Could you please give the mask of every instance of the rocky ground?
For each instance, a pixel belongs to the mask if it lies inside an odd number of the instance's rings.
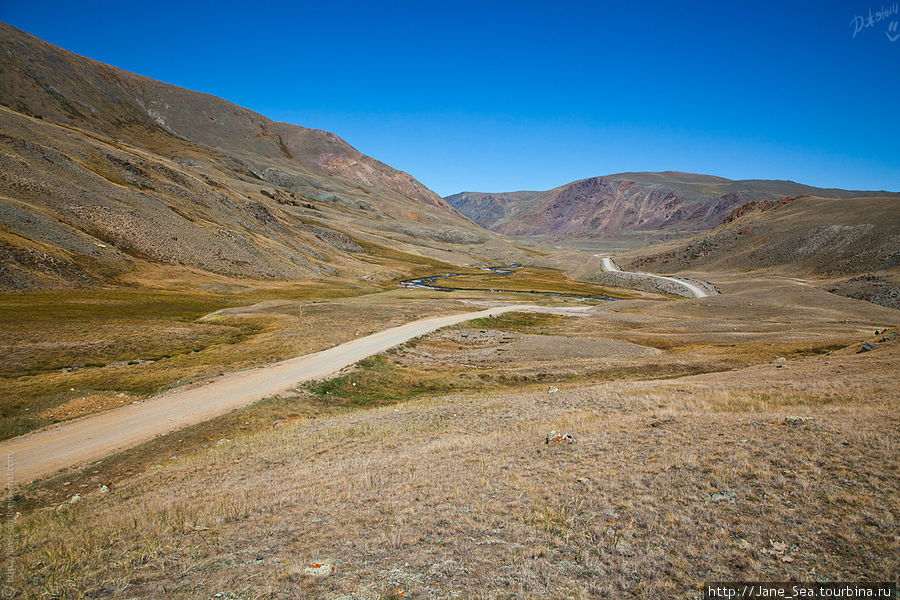
[[[823,288],[827,291],[839,295],[863,300],[891,308],[900,308],[900,274],[892,272],[883,272],[879,273],[869,273],[851,278],[828,285]]]

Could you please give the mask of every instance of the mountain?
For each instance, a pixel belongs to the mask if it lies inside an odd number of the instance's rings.
[[[686,270],[744,272],[759,270],[796,275],[837,276],[896,269],[900,264],[900,198],[894,195],[845,198],[828,198],[805,196],[751,202],[731,212],[720,227],[690,238],[653,246],[620,255],[617,259],[624,269],[657,272],[674,272]]]
[[[515,210],[517,206],[522,205],[547,192],[529,191],[519,191],[517,192],[485,193],[475,192],[462,192],[444,198],[447,202],[473,221],[488,229],[493,229],[495,225]]]
[[[360,153],[334,133],[277,122],[219,98],[155,81],[68,52],[0,22],[0,289],[31,289],[119,281],[150,265],[162,263],[224,276],[263,279],[300,279],[352,276],[399,268],[396,260],[386,260],[396,249],[448,261],[463,261],[460,251],[486,257],[506,256],[512,249],[474,224],[413,177]]]
[[[867,192],[815,188],[790,181],[768,180],[731,180],[714,176],[669,171],[657,173],[623,173],[579,180],[544,192],[516,192],[489,194],[465,192],[445,198],[451,205],[480,225],[506,235],[531,236],[545,236],[551,238],[606,238],[625,237],[644,232],[664,232],[674,236],[683,236],[712,228],[719,224],[736,208],[750,201],[788,196],[805,195],[839,198],[871,195]]]

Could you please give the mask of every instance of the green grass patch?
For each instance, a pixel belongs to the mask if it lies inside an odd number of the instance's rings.
[[[561,315],[541,313],[519,312],[508,312],[498,316],[478,318],[453,327],[457,329],[467,329],[471,328],[486,329],[494,329],[511,332],[534,333],[545,333],[544,330],[561,322],[565,317]]]

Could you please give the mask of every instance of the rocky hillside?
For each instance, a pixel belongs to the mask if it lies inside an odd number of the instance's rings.
[[[545,192],[519,192],[492,194],[465,192],[445,198],[458,210],[484,227],[508,235],[544,236],[554,238],[617,238],[644,232],[666,232],[673,235],[683,236],[716,227],[737,207],[754,200],[804,194],[840,198],[867,195],[862,192],[814,188],[789,181],[749,180],[735,181],[718,177],[677,172],[656,173],[625,173],[579,180]]]
[[[449,204],[456,208],[466,216],[483,227],[491,229],[518,206],[532,200],[545,192],[529,191],[520,191],[516,192],[491,193],[471,192],[461,192],[444,198]]]
[[[837,276],[895,269],[900,265],[900,199],[896,195],[848,198],[790,197],[775,201],[761,201],[748,204],[732,212],[719,227],[689,239],[650,247],[617,257],[623,268],[656,272],[676,272],[686,270],[713,271],[749,271],[760,270],[822,276]]]
[[[0,22],[0,289],[29,289],[110,282],[147,264],[165,263],[227,276],[267,279],[304,279],[378,271],[377,247],[390,246],[446,260],[460,260],[460,250],[498,257],[510,251],[496,237],[477,227],[413,177],[362,154],[332,133],[273,121],[221,99],[158,82],[70,53]]]

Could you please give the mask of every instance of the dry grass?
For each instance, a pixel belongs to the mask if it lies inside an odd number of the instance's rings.
[[[890,578],[900,553],[896,535],[900,430],[895,375],[900,365],[900,341],[881,344],[874,351],[856,355],[858,344],[895,313],[859,303],[822,304],[804,288],[787,302],[771,291],[697,301],[608,303],[587,318],[512,314],[431,334],[288,398],[273,399],[112,458],[78,477],[56,478],[38,504],[80,491],[82,502],[27,513],[13,523],[13,546],[6,562],[23,597],[78,597],[271,598],[697,598],[700,583],[711,580],[876,580]],[[388,311],[416,297],[433,310],[446,310],[442,294],[401,290],[370,298],[321,303],[335,327],[363,307]],[[577,360],[561,351],[550,361],[528,350],[536,338],[571,343],[645,343],[661,351]],[[305,565],[332,562],[335,573],[322,579],[304,574]],[[574,445],[547,445],[543,441],[550,430],[574,435]],[[26,510],[40,487],[26,489],[12,504]],[[458,353],[484,351],[482,363],[463,366]],[[112,471],[115,486],[109,495],[91,492]],[[272,419],[316,415],[272,429]],[[770,318],[761,320],[755,306],[771,301]],[[786,416],[812,419],[787,425]],[[276,309],[290,318],[293,304]],[[548,380],[562,389],[548,394]]]
[[[616,298],[632,298],[645,297],[662,298],[662,296],[651,294],[643,294],[637,291],[594,285],[569,279],[559,270],[535,267],[527,267],[513,271],[507,275],[497,275],[487,274],[482,271],[457,277],[436,280],[435,285],[439,287],[449,287],[473,290],[484,290],[499,289],[534,292],[563,293],[590,296]]]
[[[402,589],[405,597],[518,598],[689,597],[705,579],[877,580],[888,578],[899,553],[893,524],[897,521],[898,419],[892,369],[900,365],[900,351],[887,347],[871,354],[842,357],[840,374],[818,358],[791,363],[791,381],[760,383],[765,367],[675,380],[579,387],[552,394],[452,396],[269,429],[154,468],[105,495],[90,494],[80,503],[34,514],[16,523],[16,583],[34,596],[51,591],[62,597],[209,597],[221,591],[242,598],[330,597],[347,592],[371,599]],[[322,580],[302,575],[304,565],[333,561],[336,573]],[[574,434],[573,446],[547,446],[542,440],[550,429]],[[813,416],[815,420],[795,427],[782,422],[790,415]],[[744,402],[746,389],[754,389],[758,397]]]
[[[126,394],[142,398],[179,384],[324,349],[366,333],[429,315],[458,310],[456,302],[423,298],[400,305],[392,298],[381,299],[378,294],[340,300],[318,297],[322,290],[266,290],[233,295],[128,289],[9,295],[0,297],[0,336],[6,351],[0,387],[0,438],[12,437],[72,415],[52,409],[93,395]],[[201,319],[203,315],[219,309],[248,305],[274,297],[287,301],[277,306]],[[332,297],[348,291],[332,290]]]

